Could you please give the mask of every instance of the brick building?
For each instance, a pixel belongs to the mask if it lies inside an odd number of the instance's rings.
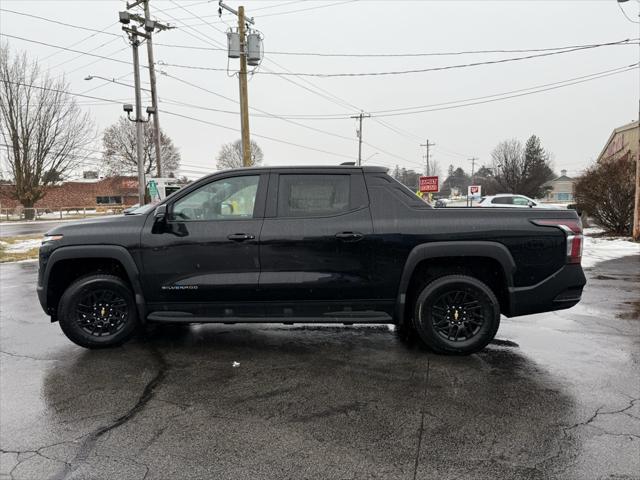
[[[35,207],[56,210],[60,208],[85,207],[93,208],[115,206],[129,206],[138,203],[138,184],[137,177],[116,176],[93,181],[77,181],[65,182],[50,187],[44,197],[37,202]],[[0,189],[0,208],[15,208],[20,204],[12,195],[15,187],[10,184],[1,184]]]

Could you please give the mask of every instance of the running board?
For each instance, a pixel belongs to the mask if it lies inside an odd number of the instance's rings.
[[[347,325],[356,324],[384,324],[393,323],[392,317],[386,313],[376,312],[366,316],[356,312],[351,315],[330,315],[314,317],[298,317],[284,316],[280,317],[270,316],[251,317],[225,316],[215,317],[199,316],[195,316],[185,312],[164,312],[153,312],[146,317],[148,321],[163,323],[223,323],[227,324],[238,323],[281,323],[285,324],[304,323],[338,323]]]

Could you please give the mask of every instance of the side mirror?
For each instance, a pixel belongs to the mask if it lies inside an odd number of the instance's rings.
[[[529,207],[532,208],[537,205],[534,203],[536,202],[530,201],[529,201],[528,204]]]
[[[157,206],[154,213],[154,216],[156,220],[163,220],[166,218],[167,214],[167,206],[166,204],[162,204],[158,206]]]

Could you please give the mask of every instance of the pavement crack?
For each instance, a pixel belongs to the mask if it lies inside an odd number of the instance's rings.
[[[123,415],[119,417],[109,424],[98,428],[86,436],[75,457],[71,463],[67,463],[63,471],[58,474],[53,476],[51,480],[65,480],[78,468],[80,464],[85,462],[99,440],[102,436],[123,425],[135,418],[146,406],[154,396],[156,388],[159,386],[166,376],[167,371],[169,367],[163,355],[153,346],[151,352],[158,366],[156,373],[145,386],[135,405]]]
[[[40,358],[27,355],[24,355],[6,351],[2,350],[0,353],[6,355],[11,356],[17,358],[23,358],[30,359],[36,361],[57,361],[54,359]]]
[[[635,403],[640,400],[640,399],[632,399],[626,407],[617,410],[609,411],[602,411],[605,407],[604,405],[599,407],[586,421],[577,423],[565,428],[566,431],[574,429],[582,426],[586,426],[591,424],[598,416],[603,415],[611,415],[624,414],[628,415],[633,416],[633,415],[627,413],[628,410],[634,407]]]
[[[424,421],[426,413],[426,405],[429,376],[430,364],[429,357],[427,357],[427,361],[426,370],[424,376],[424,386],[422,402],[421,407],[421,418],[417,445],[414,465],[413,480],[416,480],[417,476],[421,446],[424,430]]]

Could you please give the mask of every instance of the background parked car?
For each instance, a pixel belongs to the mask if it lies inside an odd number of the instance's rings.
[[[474,205],[478,207],[511,207],[528,208],[526,207],[535,208],[547,208],[556,209],[561,208],[555,205],[545,204],[532,199],[523,195],[505,194],[500,194],[496,195],[482,197],[479,202]]]

